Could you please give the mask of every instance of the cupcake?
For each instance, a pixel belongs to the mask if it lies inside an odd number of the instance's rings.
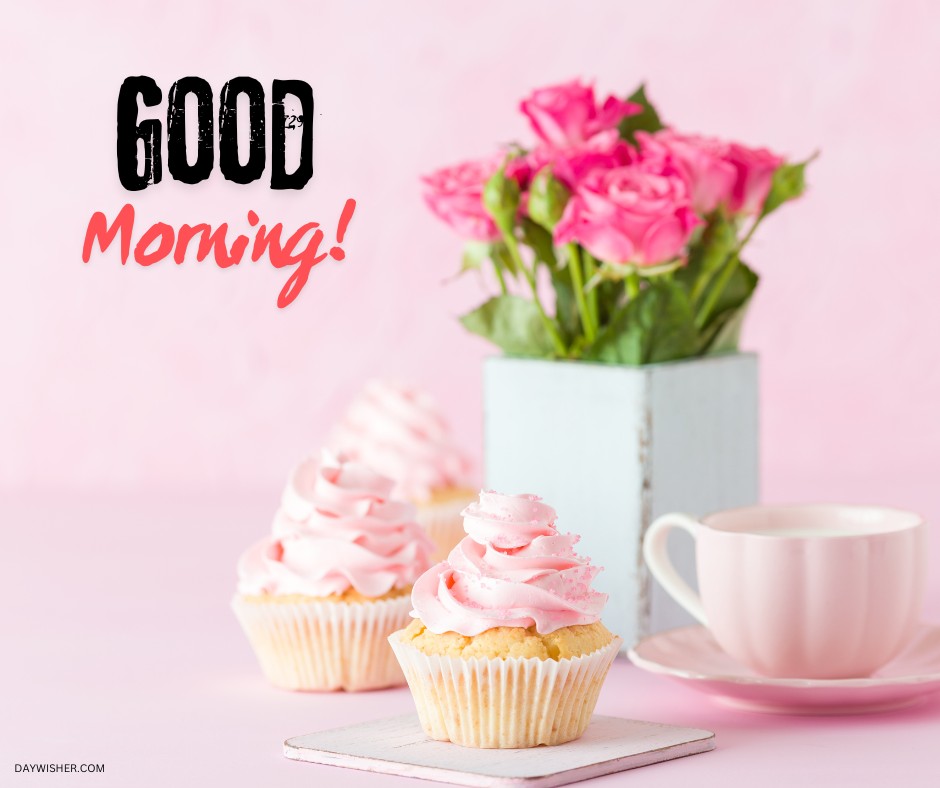
[[[371,381],[352,403],[331,436],[331,447],[361,461],[396,481],[395,494],[412,502],[417,507],[417,519],[436,545],[435,560],[443,559],[464,536],[460,512],[476,497],[476,490],[468,484],[470,463],[454,442],[448,424],[429,395],[409,385],[387,381]]]
[[[273,524],[273,533],[247,550],[238,563],[238,589],[232,607],[258,657],[263,673],[273,685],[292,690],[366,690],[404,684],[403,674],[387,644],[388,635],[409,623],[410,593],[415,579],[431,565],[432,544],[415,520],[413,506],[390,498],[394,482],[360,463],[325,455],[322,461],[306,460],[291,475]]]
[[[466,536],[443,562],[436,564],[415,582],[412,597],[414,621],[389,638],[415,700],[421,725],[429,738],[479,748],[516,748],[559,744],[579,738],[589,724],[602,683],[621,643],[599,620],[607,596],[590,588],[599,569],[573,551],[578,537],[556,531],[554,510],[532,495],[511,496],[485,492],[464,511]]]

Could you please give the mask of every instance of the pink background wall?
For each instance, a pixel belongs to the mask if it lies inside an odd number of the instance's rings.
[[[414,710],[404,688],[358,698],[280,693],[267,686],[228,607],[238,553],[266,530],[289,466],[317,445],[346,400],[370,376],[393,375],[423,383],[443,400],[464,443],[481,454],[480,368],[489,346],[463,332],[454,317],[485,297],[473,277],[443,286],[459,264],[459,242],[427,213],[419,198],[418,175],[528,133],[514,105],[531,88],[579,75],[596,78],[599,90],[626,93],[644,79],[666,118],[681,127],[763,144],[797,158],[822,150],[810,173],[811,193],[762,227],[749,258],[763,276],[743,344],[762,353],[764,494],[768,499],[839,499],[895,503],[940,519],[940,417],[937,212],[940,177],[940,4],[907,2],[569,2],[174,3],[146,2],[24,3],[4,10],[1,23],[0,202],[4,246],[0,270],[0,521],[8,529],[0,558],[0,626],[13,647],[0,649],[0,773],[21,762],[105,762],[106,774],[23,778],[29,785],[160,786],[169,784],[406,785],[407,780],[348,774],[284,761],[279,742],[310,730]],[[316,98],[314,181],[300,194],[273,193],[263,182],[239,188],[215,176],[199,188],[165,182],[133,196],[119,186],[115,165],[115,105],[120,82],[130,74],[152,74],[165,91],[182,75],[203,75],[217,92],[234,75],[307,79]],[[714,729],[720,744],[716,753],[644,770],[643,785],[727,785],[752,773],[771,785],[826,781],[882,786],[896,772],[913,784],[936,785],[936,702],[909,713],[818,719],[741,715],[620,662],[603,692],[599,712]],[[211,263],[122,268],[114,254],[80,262],[89,215],[134,202],[140,223],[228,222],[242,231],[249,208],[289,229],[312,219],[332,227],[347,196],[360,202],[346,239],[346,263],[323,263],[291,308],[274,307],[286,274],[262,263],[221,271]],[[926,619],[940,619],[940,540],[935,526]]]
[[[934,303],[940,282],[935,249],[940,120],[936,99],[940,51],[940,8],[930,3],[800,2],[770,5],[730,2],[549,4],[538,2],[419,3],[215,4],[36,4],[9,11],[1,49],[6,72],[2,187],[5,243],[0,308],[5,386],[0,387],[0,482],[6,491],[45,489],[86,491],[249,488],[276,492],[291,462],[315,446],[349,395],[370,375],[395,375],[423,383],[444,401],[468,449],[480,455],[480,361],[490,347],[463,332],[454,317],[484,297],[473,277],[444,286],[459,262],[459,242],[427,213],[419,198],[418,175],[528,133],[514,105],[532,87],[578,75],[596,78],[599,90],[626,93],[644,79],[665,117],[680,127],[728,136],[800,157],[822,149],[810,173],[811,193],[762,227],[749,259],[764,277],[747,326],[744,346],[762,353],[765,493],[771,497],[837,496],[859,485],[877,499],[883,478],[912,479],[912,505],[940,459],[940,365],[935,363],[940,314]],[[154,75],[166,94],[175,78],[191,74],[207,77],[217,93],[230,76],[295,77],[311,82],[317,102],[314,179],[302,193],[274,193],[262,182],[236,188],[218,175],[198,188],[169,182],[133,195],[120,188],[113,159],[116,92],[125,75]],[[83,266],[79,254],[90,213],[135,202],[139,224],[227,220],[243,231],[248,208],[289,229],[313,218],[332,228],[346,196],[360,201],[346,240],[347,262],[321,265],[294,306],[278,311],[274,299],[287,275],[264,262],[229,270],[194,264],[121,267],[112,252]]]

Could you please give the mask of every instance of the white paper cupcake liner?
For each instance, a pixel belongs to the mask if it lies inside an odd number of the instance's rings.
[[[461,513],[466,506],[477,498],[476,494],[469,494],[465,497],[455,497],[438,502],[420,502],[416,504],[416,519],[437,547],[431,559],[436,562],[446,559],[449,553],[466,534]]]
[[[233,609],[255,652],[265,677],[274,685],[291,690],[368,690],[404,684],[402,672],[387,642],[389,634],[407,625],[410,621],[411,595],[365,602],[333,602],[311,601],[285,602],[249,601],[237,594],[232,601]]]
[[[388,640],[401,665],[413,695],[422,727],[432,739],[478,748],[518,748],[560,744],[581,737],[590,722],[602,684],[621,643],[619,636],[603,648],[588,655],[555,661],[535,658],[464,658],[428,655],[400,639],[400,633],[394,633]]]

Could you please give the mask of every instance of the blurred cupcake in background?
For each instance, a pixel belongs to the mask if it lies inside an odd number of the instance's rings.
[[[335,428],[329,442],[332,449],[358,460],[396,481],[395,495],[410,501],[417,507],[417,519],[436,546],[435,560],[445,557],[464,536],[461,512],[476,496],[476,490],[470,483],[470,462],[454,442],[449,425],[432,397],[415,387],[403,383],[376,380],[367,384]]]
[[[238,590],[231,604],[270,683],[291,690],[366,690],[404,684],[403,674],[387,644],[389,634],[409,623],[411,584],[431,565],[432,543],[414,518],[414,506],[391,498],[394,482],[358,462],[325,454],[321,461],[305,460],[292,472],[274,521],[272,534],[245,551],[238,564]]]
[[[601,569],[573,551],[579,537],[555,529],[555,511],[535,496],[485,492],[465,511],[466,536],[444,561],[433,566],[415,582],[412,594],[414,621],[388,639],[403,667],[425,733],[433,739],[479,748],[518,748],[560,744],[581,737],[590,722],[602,684],[622,641],[603,626],[599,616],[608,596],[592,589],[592,580]]]

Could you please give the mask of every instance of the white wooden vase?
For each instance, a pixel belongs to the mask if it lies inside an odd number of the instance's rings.
[[[694,622],[651,578],[642,562],[642,536],[655,517],[674,510],[700,515],[716,510],[755,503],[758,497],[758,366],[755,354],[740,353],[637,367],[499,357],[486,359],[484,373],[484,426],[486,487],[503,492],[540,494],[558,513],[558,528],[584,536],[576,549],[604,568],[594,585],[611,596],[603,620],[628,648],[646,634]],[[678,570],[690,581],[695,578],[692,541],[677,537],[669,549]]]

